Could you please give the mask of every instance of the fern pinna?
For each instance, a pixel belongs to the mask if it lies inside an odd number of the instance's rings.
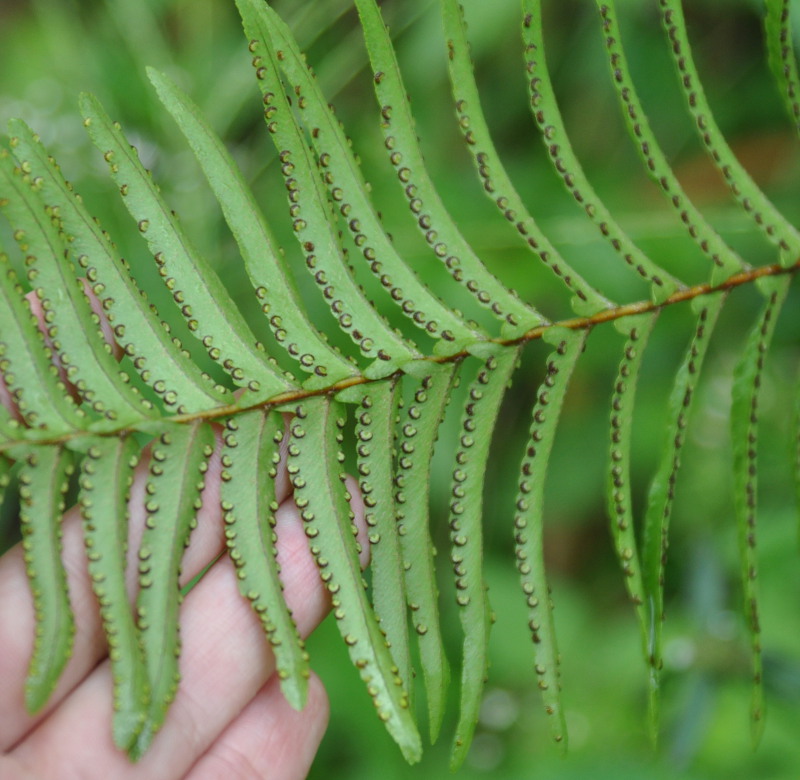
[[[408,208],[435,262],[461,287],[464,314],[422,281],[397,250],[373,203],[360,163],[288,27],[263,0],[236,0],[303,261],[345,340],[330,338],[312,320],[293,274],[239,168],[189,97],[161,72],[148,71],[152,85],[194,153],[236,241],[265,323],[247,322],[209,261],[199,253],[122,130],[91,95],[80,98],[84,120],[187,328],[208,354],[214,379],[170,332],[177,313],[155,310],[141,292],[131,269],[27,125],[14,119],[0,150],[0,204],[24,259],[25,278],[5,253],[0,281],[0,371],[16,408],[0,412],[0,475],[19,491],[24,550],[36,609],[37,633],[25,695],[30,711],[43,707],[69,657],[75,631],[60,557],[60,519],[67,494],[75,495],[82,514],[88,567],[108,640],[114,681],[114,741],[134,759],[146,752],[179,686],[179,576],[183,551],[190,541],[209,460],[218,446],[223,469],[220,495],[227,546],[242,594],[256,611],[275,654],[283,692],[293,707],[304,707],[309,658],[284,600],[275,546],[275,483],[283,444],[294,498],[345,644],[387,729],[411,763],[421,756],[413,679],[423,678],[430,738],[436,740],[444,717],[450,673],[439,609],[454,602],[463,628],[459,716],[451,760],[456,768],[469,751],[488,668],[488,638],[494,616],[482,569],[482,506],[489,451],[504,395],[528,342],[542,339],[550,349],[531,399],[529,436],[519,466],[517,501],[506,511],[532,639],[532,664],[557,743],[567,745],[556,637],[542,543],[547,466],[570,379],[594,330],[611,322],[622,337],[618,373],[610,393],[607,499],[611,538],[640,629],[653,732],[657,727],[669,527],[686,426],[715,325],[734,288],[753,284],[764,298],[735,368],[730,419],[744,614],[752,642],[753,730],[758,739],[764,718],[756,543],[758,413],[761,379],[778,318],[798,266],[800,233],[763,194],[730,150],[714,120],[697,73],[679,0],[658,0],[667,44],[698,136],[745,215],[774,247],[775,264],[753,267],[723,240],[682,189],[637,96],[613,0],[597,0],[599,24],[620,109],[642,163],[707,264],[707,283],[689,286],[638,246],[594,190],[570,142],[547,68],[541,0],[522,0],[522,48],[531,109],[555,172],[625,269],[649,285],[650,299],[623,303],[615,289],[598,289],[567,261],[529,213],[493,145],[473,73],[464,14],[457,0],[440,0],[446,56],[458,122],[482,185],[521,248],[560,282],[575,317],[557,320],[505,287],[472,248],[448,212],[427,169],[393,45],[376,0],[354,0],[370,61],[383,146]],[[690,305],[695,321],[668,401],[665,442],[643,511],[636,511],[631,485],[634,401],[644,354],[662,309]],[[798,121],[797,77],[787,0],[766,0],[766,38],[770,66],[793,123]],[[452,580],[443,600],[432,534],[440,518],[429,510],[431,464],[437,439],[452,459],[448,519]],[[147,459],[146,528],[137,552],[139,593],[132,610],[125,587],[128,502],[135,466]],[[344,476],[345,466],[355,470],[366,509],[372,566],[362,575]],[[456,440],[438,437],[450,399],[461,404]],[[120,362],[101,332],[105,319],[124,358]],[[386,316],[394,304],[409,323],[400,330]],[[377,281],[374,303],[363,286],[369,271]],[[271,330],[272,355],[253,329]]]

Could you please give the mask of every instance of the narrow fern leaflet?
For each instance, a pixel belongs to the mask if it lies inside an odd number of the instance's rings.
[[[211,382],[174,342],[168,327],[158,318],[132,276],[128,265],[118,254],[108,235],[89,213],[80,196],[62,176],[59,167],[24,122],[13,119],[10,124],[14,152],[21,165],[30,170],[30,176],[38,183],[41,199],[58,214],[71,254],[102,306],[118,344],[131,359],[134,367],[141,377],[163,400],[166,405],[181,413],[199,410],[224,401],[227,391]]]
[[[64,508],[64,497],[73,469],[71,454],[60,447],[37,447],[31,449],[24,458],[19,474],[20,516],[22,527],[24,557],[33,597],[36,622],[34,646],[25,687],[25,704],[29,712],[34,713],[42,708],[53,691],[72,651],[75,628],[69,597],[65,571],[61,558],[61,519]]]
[[[622,569],[628,594],[635,607],[642,634],[644,651],[646,658],[651,619],[649,603],[645,592],[634,524],[631,489],[631,439],[633,428],[633,415],[637,384],[645,351],[657,314],[649,314],[625,319],[624,329],[627,335],[612,398],[610,459],[607,484],[607,495],[612,537],[616,553]]]
[[[400,536],[407,598],[413,627],[417,635],[427,698],[431,742],[435,741],[441,727],[450,675],[441,633],[438,603],[438,591],[433,557],[434,549],[429,527],[429,475],[432,455],[439,427],[458,367],[452,363],[435,366],[420,366],[424,373],[413,386],[413,399],[403,414],[395,474],[398,532]]]
[[[538,391],[533,409],[529,440],[522,465],[514,519],[516,560],[529,615],[529,626],[533,641],[535,670],[547,713],[551,719],[551,729],[554,739],[566,749],[567,733],[563,709],[561,704],[558,653],[549,591],[543,557],[543,514],[546,468],[571,374],[582,351],[587,335],[586,331],[573,331],[555,327],[547,331],[544,338],[556,348],[547,361],[547,373]]]
[[[735,369],[732,394],[731,427],[734,461],[734,499],[738,530],[741,573],[744,595],[745,618],[751,635],[753,674],[753,690],[751,708],[753,744],[760,740],[764,726],[763,668],[758,600],[758,563],[756,551],[757,484],[758,411],[760,390],[765,361],[775,330],[777,318],[788,293],[790,278],[762,280],[760,286],[766,300],[759,318],[750,334],[741,357]]]
[[[718,293],[693,303],[697,318],[694,334],[674,381],[668,404],[667,426],[661,458],[649,488],[642,535],[642,561],[644,586],[651,612],[646,653],[650,667],[650,687],[651,729],[656,727],[658,699],[658,678],[662,664],[662,629],[664,617],[664,591],[669,529],[681,452],[685,438],[685,431],[703,364],[718,317],[726,298],[725,293]]]
[[[366,588],[360,570],[356,532],[344,483],[341,446],[346,418],[345,408],[340,404],[323,397],[309,399],[293,409],[296,418],[290,424],[291,436],[288,469],[312,554],[321,573],[321,577],[331,595],[333,614],[353,662],[359,671],[381,719],[409,762],[418,761],[421,751],[420,740],[409,705],[409,700],[376,617],[367,599]]]
[[[302,709],[306,702],[309,675],[308,656],[282,595],[274,526],[277,509],[275,479],[280,460],[280,446],[284,433],[283,419],[278,413],[255,410],[227,420],[223,434],[221,503],[224,515],[226,544],[237,571],[237,582],[241,593],[250,603],[262,624],[275,656],[277,673],[286,699],[295,709]]]
[[[402,555],[397,525],[393,475],[396,446],[396,420],[398,413],[400,383],[393,378],[366,385],[350,388],[338,394],[337,400],[354,403],[356,448],[359,485],[364,503],[370,550],[371,593],[374,608],[390,647],[392,656],[411,700],[413,702],[413,673],[411,660]]]
[[[449,522],[450,527],[451,557],[455,579],[456,599],[464,635],[461,676],[461,710],[452,749],[451,768],[456,769],[465,759],[470,746],[481,702],[484,682],[488,673],[488,641],[491,624],[491,610],[483,575],[483,547],[482,534],[483,500],[490,445],[503,397],[519,358],[520,348],[507,348],[487,357],[469,388],[461,420],[461,427],[452,480]]]
[[[101,616],[108,643],[114,690],[114,711],[113,734],[115,744],[122,749],[130,748],[141,730],[149,697],[149,686],[140,639],[126,585],[128,534],[128,498],[139,451],[138,443],[131,437],[98,439],[90,445],[83,460],[80,481],[79,504],[83,521],[84,535],[89,574],[94,592],[99,602]]]
[[[175,695],[179,679],[178,660],[180,648],[178,624],[178,610],[181,599],[179,581],[182,557],[201,505],[200,493],[204,485],[203,475],[213,449],[214,435],[210,426],[201,422],[171,427],[153,443],[147,488],[145,529],[138,552],[139,594],[136,607],[151,695],[142,730],[130,752],[133,759],[143,755],[154,735],[163,723],[167,710]]]

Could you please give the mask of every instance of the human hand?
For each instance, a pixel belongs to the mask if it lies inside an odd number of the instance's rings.
[[[77,630],[73,654],[49,702],[43,710],[32,717],[24,707],[24,684],[34,639],[34,611],[20,544],[0,559],[0,776],[4,780],[137,780],[214,780],[218,778],[288,780],[306,776],[327,724],[328,701],[320,681],[312,675],[306,708],[300,713],[291,709],[280,692],[274,661],[259,620],[237,590],[235,571],[229,558],[224,554],[187,595],[180,612],[182,651],[180,662],[181,683],[165,722],[147,754],[136,764],[112,744],[112,685],[105,638],[87,570],[79,511],[72,507],[63,517],[63,555]],[[284,468],[278,475],[276,487],[280,507],[277,513],[278,556],[287,600],[302,636],[308,636],[329,609],[329,602],[310,553]],[[223,526],[219,504],[220,459],[218,449],[209,463],[198,524],[184,559],[181,585],[188,583],[224,550]],[[136,592],[136,553],[144,524],[143,497],[148,463],[139,463],[131,492],[128,558],[128,589],[132,602]],[[347,481],[357,525],[363,530],[363,510],[354,481]],[[366,563],[368,545],[362,537],[362,566]]]

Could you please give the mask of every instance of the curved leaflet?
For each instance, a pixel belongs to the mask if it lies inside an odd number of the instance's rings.
[[[276,340],[299,365],[302,370],[313,375],[314,379],[306,382],[307,387],[324,386],[357,373],[356,367],[330,345],[325,337],[318,332],[305,313],[305,307],[280,257],[269,227],[237,165],[192,101],[167,77],[151,68],[147,72],[162,102],[170,113],[191,147],[200,166],[223,211],[226,220],[237,242],[247,271]]]
[[[488,639],[492,620],[491,609],[483,576],[483,551],[482,530],[484,485],[490,446],[502,400],[518,361],[521,348],[502,349],[487,357],[469,388],[461,420],[459,443],[455,457],[449,518],[452,562],[455,579],[456,601],[464,635],[462,656],[460,716],[451,753],[451,769],[457,769],[467,756],[478,717],[484,685],[488,672]]]
[[[764,711],[763,668],[758,600],[758,563],[756,551],[757,491],[758,406],[764,363],[774,334],[777,318],[788,293],[790,278],[760,280],[760,288],[766,299],[761,313],[749,335],[743,352],[734,372],[734,382],[732,391],[731,428],[734,462],[734,502],[738,532],[741,573],[744,596],[744,615],[751,636],[753,680],[751,711],[752,734],[754,745],[760,740],[764,726]]]
[[[552,607],[543,558],[543,511],[546,468],[570,377],[587,338],[587,332],[554,327],[545,332],[544,339],[556,349],[548,359],[546,376],[538,390],[533,410],[529,441],[521,466],[521,475],[514,519],[516,561],[528,609],[530,628],[533,640],[535,669],[545,705],[545,711],[551,718],[551,731],[556,742],[566,749],[567,735],[563,709],[561,705],[558,652],[552,615]]]
[[[296,709],[302,709],[306,701],[309,674],[308,655],[289,611],[283,599],[276,545],[275,514],[278,508],[275,492],[275,478],[280,458],[279,448],[284,434],[284,420],[278,413],[255,410],[227,420],[223,434],[222,467],[220,496],[228,551],[237,571],[237,582],[240,592],[249,602],[261,622],[275,657],[277,672],[285,698]]]
[[[658,467],[649,487],[642,534],[642,553],[641,560],[644,585],[648,600],[649,620],[646,654],[650,669],[650,683],[649,700],[651,729],[655,730],[657,723],[659,676],[663,664],[662,631],[664,616],[664,591],[669,529],[681,452],[697,384],[713,331],[727,295],[723,292],[692,302],[697,318],[693,337],[675,378],[668,402],[667,423],[664,446]]]
[[[20,516],[24,559],[34,603],[36,627],[33,650],[25,686],[25,706],[30,713],[35,713],[42,708],[53,691],[72,651],[74,639],[75,625],[69,597],[65,570],[61,558],[61,526],[64,498],[73,469],[71,454],[61,447],[33,447],[24,457],[19,474]]]
[[[144,650],[144,657],[151,696],[144,713],[144,723],[135,743],[130,746],[129,753],[134,760],[142,756],[163,722],[168,708],[175,695],[179,679],[178,658],[180,649],[178,615],[180,600],[179,578],[182,557],[191,532],[197,523],[196,515],[201,505],[200,493],[204,485],[203,476],[213,449],[214,437],[211,427],[203,422],[173,426],[153,442],[144,509],[147,514],[144,531],[138,552],[139,595],[135,606]]]
[[[365,507],[365,518],[370,546],[370,563],[372,603],[409,697],[409,701],[413,702],[413,671],[409,645],[409,636],[402,555],[397,524],[397,511],[394,492],[394,461],[396,454],[396,421],[398,416],[400,382],[392,378],[363,386],[355,386],[337,394],[337,400],[354,404],[357,467],[360,488]]]
[[[116,438],[98,438],[88,448],[82,463],[78,501],[82,515],[88,570],[94,592],[100,606],[100,612],[108,644],[114,691],[113,735],[115,744],[122,749],[130,748],[142,728],[150,694],[141,641],[129,600],[126,582],[128,535],[128,500],[135,466],[139,456],[139,445],[131,436]]]
[[[449,666],[443,644],[439,617],[438,594],[433,556],[434,550],[429,528],[430,465],[439,427],[459,366],[454,363],[438,365],[420,364],[410,378],[415,387],[413,400],[402,415],[395,471],[397,525],[402,552],[406,595],[413,628],[416,632],[427,697],[431,742],[435,741],[441,727],[450,677]]]
[[[545,318],[505,287],[491,274],[466,241],[444,206],[427,171],[414,127],[414,121],[392,44],[375,0],[355,0],[374,74],[374,87],[381,110],[384,144],[418,226],[435,255],[443,262],[454,279],[465,286],[481,305],[489,309],[496,318],[503,322],[503,335],[511,337],[520,335],[530,328],[546,323]]]
[[[158,188],[142,165],[137,153],[124,136],[120,127],[111,121],[95,97],[83,93],[80,103],[85,125],[95,145],[103,154],[114,180],[118,185],[125,205],[154,255],[159,271],[190,329],[208,351],[209,356],[219,363],[237,385],[250,391],[244,396],[250,400],[260,400],[293,387],[293,382],[287,379],[257,341],[214,270],[192,246],[174,214],[163,200]]]
[[[348,504],[341,463],[343,458],[340,447],[346,416],[342,405],[325,397],[309,398],[293,407],[295,418],[290,424],[291,438],[288,469],[295,492],[295,500],[303,520],[311,551],[320,570],[320,575],[331,595],[333,614],[353,662],[359,671],[381,719],[409,762],[419,761],[421,750],[420,739],[409,706],[409,700],[376,617],[368,601],[359,563],[356,531]]]
[[[111,240],[84,206],[81,198],[64,179],[56,162],[47,152],[33,132],[23,121],[12,119],[9,123],[12,149],[20,164],[30,170],[30,178],[38,184],[40,196],[52,210],[57,210],[70,252],[96,295],[114,332],[115,340],[131,360],[140,377],[160,396],[166,405],[179,413],[196,411],[231,400],[229,392],[202,373],[174,342],[167,325],[151,310],[151,306],[131,275],[128,264],[118,254]]]

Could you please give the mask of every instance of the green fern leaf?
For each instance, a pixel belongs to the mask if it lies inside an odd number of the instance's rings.
[[[414,127],[414,122],[398,65],[388,33],[375,0],[356,0],[355,4],[360,17],[373,70],[375,91],[381,110],[384,144],[415,219],[427,242],[435,254],[445,265],[455,280],[466,286],[481,305],[486,307],[503,323],[503,335],[510,337],[520,335],[530,328],[545,322],[545,318],[505,288],[486,268],[463,237],[444,206],[427,171]]]
[[[483,555],[482,528],[484,480],[489,454],[489,448],[503,396],[518,362],[520,349],[511,347],[488,357],[469,388],[461,422],[461,435],[455,457],[450,514],[451,559],[455,575],[456,599],[464,635],[461,676],[461,710],[452,748],[451,769],[455,770],[466,759],[481,703],[484,682],[488,673],[488,641],[492,615],[482,572]]]
[[[337,395],[337,400],[357,404],[355,434],[359,485],[365,505],[365,521],[369,530],[372,602],[401,679],[408,693],[410,706],[413,702],[413,671],[409,645],[409,637],[402,555],[397,524],[397,508],[395,503],[394,462],[396,455],[396,422],[398,417],[400,383],[392,378],[365,386],[357,386],[344,390]]]
[[[298,710],[305,706],[309,678],[308,655],[287,607],[283,601],[274,528],[277,508],[274,480],[280,458],[279,447],[285,430],[281,415],[256,410],[228,420],[223,438],[221,502],[226,526],[226,541],[232,560],[237,568],[237,582],[241,593],[250,603],[262,624],[275,655],[277,672],[284,694],[291,705]]]
[[[128,525],[128,498],[138,457],[138,445],[132,437],[96,439],[87,450],[82,466],[79,502],[82,514],[89,575],[100,606],[100,611],[109,645],[109,655],[114,686],[114,714],[113,733],[115,745],[123,749],[130,747],[143,727],[149,698],[149,688],[141,641],[129,600],[126,584]]]
[[[736,515],[746,620],[753,653],[753,734],[760,736],[765,705],[756,547],[757,452],[764,366],[781,308],[799,267],[800,234],[753,183],[721,136],[698,81],[679,0],[661,0],[664,22],[694,123],[734,195],[765,235],[778,262],[762,266],[756,250],[737,255],[684,192],[634,89],[613,1],[596,2],[615,89],[638,157],[699,250],[713,263],[709,282],[686,287],[656,251],[646,254],[626,233],[585,176],[560,113],[544,54],[541,0],[523,0],[522,28],[529,97],[552,164],[568,190],[623,262],[609,264],[600,293],[575,270],[604,271],[590,248],[570,262],[529,213],[493,143],[475,77],[463,10],[457,0],[440,0],[449,72],[459,126],[481,182],[526,260],[532,251],[560,280],[541,304],[558,310],[570,302],[577,317],[553,323],[504,285],[473,251],[428,172],[396,53],[376,0],[354,2],[380,108],[382,145],[433,258],[498,321],[480,326],[450,303],[456,287],[434,290],[393,245],[354,150],[289,27],[263,0],[236,0],[288,201],[289,223],[321,301],[309,301],[241,172],[215,131],[227,99],[209,124],[193,101],[165,76],[149,69],[150,81],[188,143],[230,228],[273,341],[300,367],[296,380],[260,342],[212,266],[195,248],[121,130],[90,95],[80,99],[86,124],[177,308],[159,313],[147,302],[137,277],[28,126],[14,119],[0,149],[0,204],[21,251],[0,257],[0,373],[8,408],[0,407],[0,495],[11,484],[21,495],[24,555],[36,612],[36,638],[25,697],[31,711],[44,707],[70,654],[74,629],[60,547],[61,520],[75,457],[82,460],[77,490],[90,575],[107,640],[114,688],[113,740],[135,760],[144,754],[165,719],[179,681],[181,562],[201,505],[204,477],[217,437],[222,465],[220,494],[225,537],[240,593],[261,621],[287,701],[301,709],[308,693],[309,659],[283,596],[276,546],[277,479],[284,428],[289,427],[287,468],[298,512],[344,641],[380,717],[410,763],[422,754],[413,696],[417,676],[423,678],[431,740],[441,733],[448,698],[447,613],[438,588],[442,565],[433,542],[445,532],[432,487],[444,468],[451,476],[448,518],[455,608],[462,626],[460,708],[450,758],[453,769],[466,759],[481,707],[493,617],[483,563],[483,497],[503,401],[527,342],[541,339],[554,348],[525,412],[532,415],[513,513],[515,554],[532,635],[535,673],[555,739],[567,746],[558,646],[543,546],[546,483],[560,417],[571,412],[567,388],[591,332],[612,322],[625,340],[610,402],[610,460],[605,480],[612,540],[635,612],[646,659],[651,730],[657,733],[669,539],[678,471],[693,421],[692,405],[723,306],[738,286],[756,287],[767,299],[736,360],[731,418]],[[665,412],[666,434],[642,519],[635,514],[633,440],[646,415],[644,349],[657,350],[659,313],[672,305],[694,311],[693,333],[675,374]],[[767,0],[766,34],[773,74],[795,121],[797,76],[786,0]],[[347,461],[356,466],[372,558],[365,573],[344,474]],[[170,333],[180,316],[226,375],[217,385]],[[125,583],[129,516],[146,522],[138,556],[139,594],[131,610]],[[617,303],[616,276],[625,265],[651,286],[650,300]],[[331,9],[310,3],[295,16],[345,24],[344,2]],[[419,346],[385,317],[394,305],[424,334]],[[150,468],[141,505],[132,504],[129,492],[138,459]],[[126,357],[119,364],[102,334],[98,303]],[[319,302],[335,317],[335,339],[315,325]],[[460,420],[444,412],[453,398],[464,399]],[[800,486],[800,438],[795,437],[793,456]],[[403,26],[420,11],[403,9],[395,14]],[[374,303],[362,286],[366,279],[377,292]],[[456,392],[465,369],[470,385]]]
[[[331,597],[334,616],[354,664],[358,669],[381,719],[409,762],[419,761],[421,749],[419,736],[410,711],[408,697],[374,613],[366,598],[366,589],[360,573],[355,527],[348,507],[341,462],[343,458],[340,447],[346,416],[342,404],[323,398],[314,398],[294,407],[295,419],[291,425],[291,439],[288,470],[295,490],[295,500],[301,513],[312,552]]]
[[[128,209],[153,253],[165,282],[189,327],[202,342],[212,359],[219,363],[238,386],[247,388],[254,399],[263,400],[294,385],[269,360],[230,298],[214,270],[197,253],[140,161],[136,152],[123,135],[122,130],[110,120],[95,97],[88,95],[81,95],[81,107],[85,124],[95,145],[101,150]]]
[[[131,359],[139,375],[165,402],[179,413],[194,412],[230,400],[230,394],[219,385],[215,386],[173,342],[168,329],[155,315],[131,276],[127,264],[118,256],[112,243],[99,224],[89,214],[80,197],[64,179],[55,161],[49,156],[32,131],[21,120],[11,120],[9,126],[14,154],[40,188],[41,197],[51,209],[58,211],[61,226],[66,234],[70,252],[102,305],[120,347]]]
[[[544,565],[542,546],[545,471],[571,374],[584,347],[587,332],[567,330],[556,327],[545,332],[544,339],[556,348],[547,361],[547,374],[537,394],[532,416],[529,442],[523,459],[514,519],[516,560],[529,615],[529,627],[533,638],[535,669],[547,713],[551,718],[551,731],[555,740],[566,750],[567,734],[560,694],[559,661],[549,590]]]
[[[70,604],[65,570],[61,560],[61,517],[64,507],[64,497],[73,468],[71,454],[60,447],[36,447],[29,450],[23,460],[19,475],[24,558],[34,600],[36,628],[33,652],[25,687],[25,706],[33,714],[42,708],[53,691],[72,651],[75,629],[74,620]]]
[[[753,695],[751,709],[753,742],[757,744],[763,732],[764,717],[763,668],[761,649],[761,631],[758,603],[758,565],[756,551],[758,403],[764,363],[771,343],[779,313],[789,291],[789,278],[760,280],[760,289],[767,298],[761,313],[749,336],[744,350],[735,370],[732,394],[731,425],[734,459],[734,494],[738,531],[745,614],[751,637],[753,656]]]
[[[406,593],[412,624],[417,636],[427,698],[431,742],[435,741],[441,727],[450,677],[449,666],[443,644],[439,620],[438,593],[433,556],[434,550],[429,528],[429,482],[425,477],[429,472],[434,446],[451,387],[457,378],[458,365],[452,363],[439,365],[418,365],[411,377],[420,377],[414,387],[413,401],[402,416],[401,435],[399,439],[395,475],[398,531],[401,543]]]
[[[175,695],[179,679],[178,660],[180,645],[178,633],[178,610],[181,598],[178,581],[183,553],[196,522],[195,516],[201,505],[200,494],[204,484],[202,477],[213,449],[214,436],[211,427],[201,422],[188,425],[175,426],[163,434],[153,444],[147,489],[145,529],[138,552],[139,591],[136,608],[150,690],[150,699],[144,712],[144,723],[135,743],[130,748],[130,754],[135,759],[142,756],[164,720],[168,707]]]

